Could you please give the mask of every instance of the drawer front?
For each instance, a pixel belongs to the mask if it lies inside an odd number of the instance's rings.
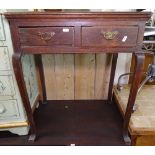
[[[102,27],[82,27],[82,46],[87,46],[102,47],[115,47],[120,46],[118,47],[134,46],[136,45],[138,33],[138,27],[118,27],[104,26]]]
[[[2,21],[2,16],[0,14],[0,40],[5,40],[4,29]]]
[[[53,45],[58,46],[56,45],[63,46],[71,46],[73,45],[74,37],[74,28],[72,27],[43,27],[41,28],[20,28],[19,31],[20,35],[20,39],[21,45],[26,46],[48,46]]]
[[[0,101],[0,120],[8,118],[12,118],[10,119],[14,118],[19,117],[19,113],[18,109],[17,102],[16,100],[9,100],[5,101]]]
[[[0,69],[1,71],[6,70],[10,70],[10,62],[8,48],[6,47],[0,47]]]
[[[11,75],[0,75],[0,96],[11,96],[15,95],[15,92],[13,84],[13,79]]]

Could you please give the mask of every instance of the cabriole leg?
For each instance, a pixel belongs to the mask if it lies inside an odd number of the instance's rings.
[[[124,118],[123,133],[124,140],[127,145],[131,145],[131,140],[128,134],[129,120],[130,122],[131,115],[133,111],[133,105],[134,107],[136,97],[138,90],[140,84],[143,71],[143,67],[145,55],[142,53],[134,53],[136,60],[135,66],[134,69],[134,73],[133,80],[131,85],[130,92],[128,100],[128,102]]]
[[[30,127],[30,131],[31,133],[29,139],[30,141],[34,141],[36,137],[36,128],[35,123],[33,118],[33,114],[29,100],[27,92],[25,83],[24,78],[23,72],[22,71],[22,67],[21,58],[22,54],[20,53],[14,53],[12,59],[13,67],[17,83],[20,93],[22,100],[27,116]]]

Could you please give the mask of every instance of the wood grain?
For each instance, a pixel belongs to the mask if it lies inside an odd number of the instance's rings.
[[[82,46],[100,47],[102,46],[107,47],[117,47],[130,46],[135,46],[137,41],[138,29],[138,27],[130,27],[114,26],[109,25],[107,26],[82,27]],[[112,34],[116,33],[117,34],[112,36],[114,37],[110,40],[106,38],[109,35],[105,36],[106,32],[108,32]],[[132,36],[136,35],[135,36],[135,37]],[[122,40],[125,39],[125,41]],[[127,37],[126,39],[124,38]]]
[[[155,102],[155,98],[154,94],[155,86],[153,85],[145,85],[140,94],[138,94],[138,95],[135,102],[137,109],[132,115],[131,118],[130,122],[129,127],[130,134],[135,135],[155,135],[155,122],[154,124],[155,116],[155,108],[154,110]],[[123,116],[125,114],[127,103],[128,97],[129,95],[130,85],[124,85],[124,89],[120,91],[119,92],[115,86],[114,89],[114,95],[117,102],[116,102]]]
[[[54,63],[54,55],[43,55],[42,58],[44,68],[45,82],[46,87],[47,99],[51,99],[52,98],[54,100],[56,100],[56,84],[54,66],[55,68]]]
[[[96,54],[96,63],[95,80],[95,99],[107,99],[109,82],[110,77],[111,61],[111,56],[107,54]]]
[[[69,54],[66,55],[62,54],[55,54],[53,55],[44,55],[43,57],[43,61],[45,78],[47,97],[48,100],[55,100],[60,99],[58,100],[65,99],[74,99],[74,56]]]
[[[44,67],[45,81],[46,85],[47,99],[50,100],[59,100],[64,99],[69,100],[74,99],[78,100],[79,99],[96,99],[103,100],[107,99],[108,91],[110,76],[111,64],[112,56],[108,54],[77,54],[75,57],[74,54],[56,54],[54,55],[44,55],[42,56]]]
[[[135,143],[136,146],[155,146],[155,135],[140,135],[142,136],[137,136]]]
[[[109,89],[110,76],[112,61],[112,54],[108,54],[106,60],[106,65],[105,63],[106,68],[105,69],[104,84],[103,91],[104,89],[104,98],[107,98],[108,96],[108,89],[109,91],[108,87]]]
[[[108,91],[110,76],[111,64],[112,56],[108,54],[77,54],[75,57],[74,54],[56,54],[52,55],[43,55],[42,57],[43,61],[45,78],[47,97],[48,100],[62,100],[60,99],[68,100],[77,99],[75,100],[82,99],[96,99],[103,100],[107,99]]]
[[[76,54],[75,57],[75,99],[92,99],[94,98],[94,94],[95,74],[95,54],[85,54],[79,55],[81,54]]]
[[[95,64],[95,54],[100,52],[105,53],[109,53],[130,52],[135,54],[137,59],[136,58],[135,76],[130,93],[126,115],[124,122],[125,126],[124,131],[126,137],[127,134],[128,124],[132,110],[132,106],[134,105],[136,94],[137,93],[142,65],[141,65],[143,61],[141,51],[144,29],[146,21],[152,16],[150,12],[141,13],[131,12],[114,12],[108,13],[98,12],[90,12],[84,13],[80,12],[76,13],[68,12],[67,13],[63,12],[55,13],[6,13],[5,16],[9,21],[10,25],[13,43],[15,51],[13,58],[13,65],[17,82],[24,105],[28,119],[31,129],[31,134],[29,140],[34,141],[36,136],[36,132],[35,123],[33,119],[33,114],[31,109],[30,104],[26,90],[20,62],[22,53],[41,54],[60,54],[68,53],[70,54],[83,53],[79,61],[75,54],[75,64],[84,64],[84,71],[82,68],[82,74],[80,69],[79,73],[84,77],[77,78],[76,75],[77,71],[75,67],[75,83],[76,83],[76,79],[80,80],[77,86],[81,85],[84,86],[84,89],[79,88],[80,92],[86,93],[86,96],[94,96],[94,88],[95,70],[94,72]],[[134,46],[109,46],[105,45],[103,48],[101,41],[99,46],[86,45],[82,46],[83,39],[81,31],[82,27],[102,26],[106,25],[107,27],[109,24],[112,25],[119,26],[123,29],[124,26],[135,27],[139,27],[138,34],[132,32],[132,38],[137,38],[137,42],[132,44]],[[39,27],[41,26],[45,29],[50,26],[63,27],[65,26],[70,27],[76,27],[74,35],[74,41],[72,42],[79,41],[75,43],[71,47],[59,45],[55,46],[50,45],[46,46],[42,46],[35,41],[31,46],[22,46],[20,40],[21,36],[19,32],[20,28],[22,27],[26,28]],[[112,71],[112,77],[110,81],[110,89],[111,91],[114,74],[114,68]],[[59,70],[62,70],[56,65],[56,75],[60,75]],[[87,37],[93,38],[96,36],[92,34]],[[63,85],[61,80],[57,85]],[[89,61],[83,62],[84,59],[88,59]],[[61,60],[60,63],[57,59],[56,63],[61,64]],[[91,54],[85,57],[86,53]],[[56,76],[56,79],[61,79],[61,78]],[[86,82],[86,85],[83,81],[84,78]],[[82,93],[79,97],[83,98]],[[77,95],[75,90],[75,99]],[[114,67],[115,69],[115,63],[113,63]],[[61,91],[58,93],[63,94]],[[60,40],[65,38],[59,38]],[[87,78],[91,76],[93,78]],[[87,84],[88,80],[90,84]],[[31,36],[28,37],[31,39]],[[45,40],[48,38],[44,38]],[[39,45],[41,46],[34,46]],[[77,65],[74,66],[77,67]]]
[[[42,45],[46,46],[57,45],[61,45],[72,46],[73,43],[74,29],[71,27],[38,27],[36,28],[21,28],[19,29],[20,37],[20,41],[21,45],[28,46],[37,46]],[[67,32],[64,32],[64,30],[67,30]],[[53,36],[52,34],[53,32]]]
[[[67,99],[69,98],[74,99],[74,77],[73,79],[74,71],[74,62],[73,55],[56,54],[55,55],[55,76],[56,82],[57,86],[56,84],[57,99]]]

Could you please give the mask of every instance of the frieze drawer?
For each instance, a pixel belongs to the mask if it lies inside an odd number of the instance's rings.
[[[0,96],[11,96],[15,95],[15,92],[13,83],[13,79],[11,75],[0,75]]]
[[[9,100],[5,101],[0,101],[0,120],[8,118],[14,118],[19,117],[19,112],[17,104],[17,101],[15,100]]]
[[[10,62],[8,48],[6,47],[0,47],[0,69],[1,71],[6,70],[10,70]]]
[[[134,26],[133,27],[127,26],[115,26],[117,27],[109,26],[96,26],[92,27],[82,27],[82,46],[86,46],[101,47],[123,47],[123,46],[127,47],[136,46],[137,40],[138,31],[138,27]]]
[[[19,30],[20,38],[20,42],[22,46],[48,46],[52,45],[59,46],[72,46],[74,41],[74,28],[72,27],[45,27],[41,28],[41,27],[39,28],[20,28]]]

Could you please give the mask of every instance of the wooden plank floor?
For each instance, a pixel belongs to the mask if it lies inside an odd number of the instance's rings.
[[[48,104],[39,106],[34,115],[37,127],[38,134],[39,136],[36,142],[32,143],[28,143],[27,140],[28,136],[18,136],[14,134],[11,134],[7,132],[0,132],[0,145],[68,145],[72,144],[79,145],[108,145],[112,146],[125,145],[122,135],[122,119],[117,108],[115,104],[108,104],[103,101],[89,101],[50,101]]]

